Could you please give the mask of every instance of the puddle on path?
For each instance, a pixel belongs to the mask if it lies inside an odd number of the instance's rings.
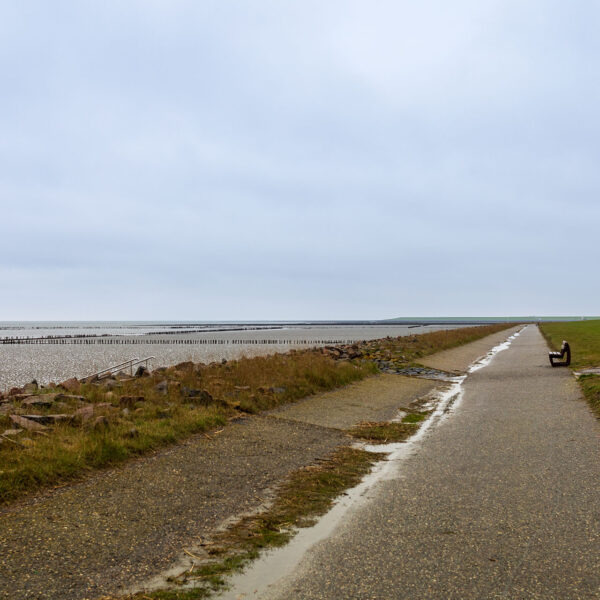
[[[243,572],[232,576],[229,581],[229,589],[221,593],[218,598],[224,600],[256,600],[273,591],[278,583],[293,572],[309,549],[316,544],[330,536],[345,516],[369,498],[378,482],[397,477],[401,462],[408,456],[415,452],[428,431],[442,423],[459,405],[463,396],[463,383],[468,375],[488,365],[498,353],[508,348],[512,342],[523,330],[522,328],[469,367],[466,375],[451,378],[447,387],[439,389],[423,407],[433,411],[415,434],[405,442],[380,445],[360,444],[365,450],[382,453],[386,455],[363,480],[359,485],[349,490],[335,501],[334,506],[311,527],[298,530],[298,532],[286,546],[266,552]]]

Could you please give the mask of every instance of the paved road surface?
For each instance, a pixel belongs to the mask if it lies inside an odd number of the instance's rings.
[[[397,478],[381,482],[373,492],[373,498],[350,513],[332,536],[309,551],[294,574],[279,585],[269,599],[497,599],[600,599],[600,428],[581,397],[569,370],[553,369],[548,365],[546,346],[536,326],[529,326],[509,349],[498,354],[489,365],[467,377],[464,398],[453,414],[424,438],[421,448],[400,464]]]

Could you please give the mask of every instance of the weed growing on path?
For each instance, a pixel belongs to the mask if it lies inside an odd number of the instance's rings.
[[[420,423],[426,419],[428,415],[427,413],[420,413],[415,412],[408,414],[402,419],[402,423],[415,424]]]
[[[383,443],[402,442],[412,436],[418,430],[419,425],[415,423],[379,422],[363,422],[348,431],[349,435],[359,439],[372,442]]]

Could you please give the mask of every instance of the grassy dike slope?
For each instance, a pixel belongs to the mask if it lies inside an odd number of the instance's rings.
[[[576,370],[594,367],[600,367],[600,320],[582,321],[563,323],[548,323],[540,324],[540,329],[552,349],[559,350],[563,340],[568,341],[571,347],[572,355],[572,368]],[[600,419],[600,376],[596,374],[583,374],[579,380],[583,393],[596,414]]]

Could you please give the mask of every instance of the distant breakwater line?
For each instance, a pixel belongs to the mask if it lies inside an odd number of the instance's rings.
[[[85,339],[77,338],[0,338],[0,345],[301,345],[305,346],[338,345],[354,344],[356,340],[330,339],[326,340],[268,339],[259,340],[255,339],[242,339],[238,340],[218,339],[148,339],[144,338],[134,339],[130,338],[126,339],[89,338]]]

